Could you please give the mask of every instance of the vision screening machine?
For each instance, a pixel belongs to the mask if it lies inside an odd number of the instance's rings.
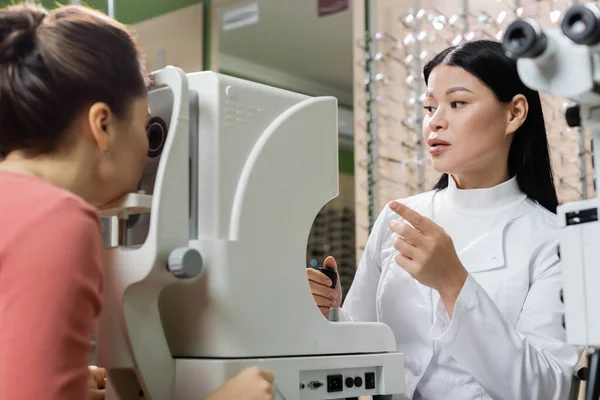
[[[138,193],[132,193],[103,210],[103,216],[112,220],[110,244],[106,251],[105,306],[97,331],[98,364],[107,369],[107,400],[137,400],[141,389],[148,400],[200,400],[248,366],[258,366],[274,372],[277,400],[343,399],[366,395],[386,395],[404,392],[404,360],[390,329],[382,323],[333,322],[322,316],[311,295],[306,276],[306,249],[311,226],[319,210],[338,193],[337,100],[329,97],[314,98],[211,72],[185,73],[176,67],[168,67],[152,74],[157,87],[148,94],[152,116],[148,130],[150,150]]]
[[[592,3],[575,5],[566,12],[559,28],[544,30],[533,20],[521,19],[514,21],[507,29],[503,38],[503,45],[506,52],[517,60],[518,72],[523,82],[530,88],[574,101],[576,105],[566,110],[566,120],[570,127],[580,126],[590,130],[593,137],[593,165],[600,165],[600,86],[600,9]],[[587,381],[586,400],[600,399],[600,350],[596,350],[600,345],[600,292],[597,287],[600,282],[600,247],[597,242],[600,237],[600,224],[598,217],[600,198],[596,198],[564,204],[558,207],[558,219],[561,230],[559,256],[561,256],[564,276],[564,298],[567,341],[575,345],[588,346],[589,377],[579,376]]]

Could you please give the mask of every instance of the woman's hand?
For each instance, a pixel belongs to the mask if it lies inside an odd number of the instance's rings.
[[[329,308],[335,308],[340,307],[342,296],[342,290],[340,282],[339,275],[337,281],[335,289],[331,289],[332,282],[325,274],[313,268],[306,268],[310,289],[314,299],[322,314],[327,318],[329,313]],[[337,272],[337,264],[333,256],[329,256],[324,260],[323,265],[325,268],[329,268]]]
[[[412,277],[421,283],[438,291],[450,317],[453,315],[455,303],[467,277],[468,273],[460,261],[453,244],[452,240],[443,229],[427,218],[399,202],[392,202],[389,207],[405,220],[392,220],[389,228],[399,236],[394,242],[394,248],[400,252],[395,258],[396,263],[409,273]]]
[[[89,374],[89,378],[88,383],[90,398],[92,400],[105,400],[106,376],[106,371],[104,368],[100,368],[92,366],[88,366]]]
[[[204,400],[275,400],[275,390],[273,385],[274,377],[272,373],[261,368],[255,367],[249,367],[237,375],[226,382]]]

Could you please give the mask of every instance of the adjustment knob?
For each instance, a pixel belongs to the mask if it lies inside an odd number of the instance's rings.
[[[195,277],[199,275],[203,268],[203,260],[201,254],[196,249],[184,247],[186,248],[175,248],[170,254],[168,260],[168,269],[177,279],[187,279]]]
[[[570,127],[577,127],[581,126],[580,106],[579,105],[575,105],[567,108],[565,114],[567,125]]]

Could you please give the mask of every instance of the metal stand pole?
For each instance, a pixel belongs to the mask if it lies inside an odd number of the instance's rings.
[[[107,0],[107,2],[108,16],[114,19],[115,17],[115,0]],[[79,5],[83,4],[81,0],[70,0],[70,4],[73,5]]]
[[[585,134],[583,129],[580,126],[577,130],[579,140],[578,145],[578,152],[580,163],[580,173],[581,195],[580,195],[581,199],[588,199],[587,173],[587,168],[585,154]],[[578,0],[573,0],[571,3],[573,6],[578,4]]]
[[[366,122],[367,130],[366,134],[367,144],[367,180],[368,202],[369,232],[371,231],[379,212],[379,206],[377,189],[378,171],[378,154],[377,113],[377,109],[375,101],[377,95],[374,83],[377,72],[375,62],[376,46],[373,39],[376,29],[376,0],[365,0],[365,12],[366,72]]]
[[[462,18],[463,22],[462,27],[462,31],[463,37],[467,32],[468,34],[469,26],[469,0],[463,0],[462,3]]]
[[[115,0],[107,0],[108,16],[114,19],[115,17]]]
[[[416,39],[415,41],[414,52],[413,74],[415,78],[414,96],[417,101],[415,103],[416,106],[414,114],[415,120],[415,125],[418,129],[413,133],[418,137],[416,151],[417,149],[417,189],[419,193],[425,191],[425,165],[423,161],[424,159],[424,145],[420,131],[418,128],[422,123],[422,107],[419,101],[422,90],[421,80],[422,72],[421,60],[420,55],[422,50],[420,41],[417,39],[421,29],[421,22],[417,15],[421,7],[421,0],[413,0],[413,11],[414,21],[412,33]]]
[[[580,163],[580,172],[581,194],[581,199],[588,199],[587,171],[586,160],[585,156],[586,152],[585,145],[585,136],[583,128],[578,128],[578,135],[579,139],[578,148]]]

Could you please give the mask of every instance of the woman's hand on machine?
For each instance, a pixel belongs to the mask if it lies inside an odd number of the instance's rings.
[[[90,398],[92,400],[105,400],[106,376],[106,370],[103,368],[99,368],[92,366],[88,366],[89,374],[89,378],[88,383]]]
[[[274,380],[274,375],[270,372],[261,368],[255,367],[251,367],[244,370],[236,376],[229,380],[214,392],[208,396],[205,400],[275,400],[275,392],[273,384]]]
[[[331,288],[332,283],[331,279],[321,272],[313,268],[307,268],[307,275],[311,292],[320,310],[325,317],[328,317],[329,309],[340,307],[342,296],[342,291],[339,276],[339,272],[335,289]],[[322,267],[332,269],[337,273],[337,263],[333,257],[329,256],[325,260]]]

